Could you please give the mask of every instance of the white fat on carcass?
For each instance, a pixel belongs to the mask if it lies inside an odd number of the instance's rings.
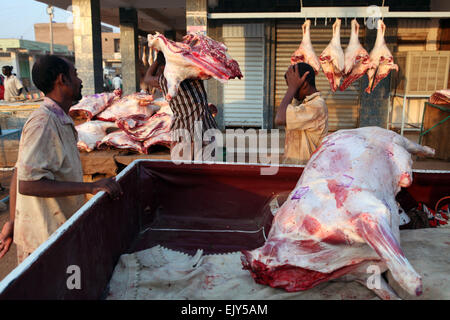
[[[301,62],[309,64],[314,69],[316,76],[321,68],[320,62],[313,48],[311,41],[310,33],[310,29],[311,21],[307,19],[302,26],[303,37],[299,47],[293,54],[291,57],[291,64],[296,64]]]
[[[370,54],[370,61],[371,65],[367,72],[369,80],[368,86],[364,91],[370,94],[380,81],[388,75],[391,70],[395,70],[398,71],[398,65],[394,63],[393,57],[386,44],[384,37],[386,27],[383,21],[379,18],[377,26],[377,35],[375,43],[373,48]]]
[[[337,279],[355,280],[365,284],[368,276],[373,274],[366,271],[369,266],[375,266],[381,273],[389,269],[397,282],[411,295],[420,295],[422,291],[421,278],[406,259],[400,246],[399,229],[400,219],[395,198],[401,187],[407,187],[412,183],[411,154],[434,156],[434,149],[416,144],[393,132],[377,127],[366,127],[352,130],[341,130],[326,137],[309,161],[295,188],[276,214],[267,240],[263,247],[250,251],[244,252],[243,263],[258,283],[284,288],[288,291],[306,290],[326,281]],[[370,288],[383,299],[392,299],[396,297],[383,280],[380,288]]]
[[[131,139],[124,131],[120,130],[111,133],[105,136],[101,141],[97,143],[97,148],[100,149],[104,148],[107,146],[111,146],[115,148],[122,149],[127,149],[136,151],[140,153],[146,153],[141,142]]]
[[[344,70],[344,53],[341,46],[340,38],[340,34],[341,20],[337,18],[333,26],[333,35],[331,40],[327,47],[323,51],[319,57],[319,60],[321,64],[323,71],[327,78],[330,84],[331,90],[335,92],[339,86]]]
[[[369,54],[364,48],[359,41],[358,37],[359,29],[359,25],[355,18],[351,23],[351,34],[349,43],[344,53],[345,65],[344,69],[344,73],[345,77],[343,82],[340,87],[340,90],[343,91],[352,83],[363,76],[371,66]]]
[[[151,95],[140,93],[136,93],[129,95],[125,96],[115,101],[104,111],[97,115],[98,120],[115,122],[118,119],[132,115],[141,114],[147,116],[151,116],[161,108],[153,103],[153,96]]]
[[[114,93],[101,93],[97,94],[85,96],[75,105],[69,109],[69,115],[73,117],[80,117],[84,118],[91,119],[108,107],[114,99],[119,97]]]
[[[93,151],[99,142],[105,137],[107,133],[107,129],[112,128],[117,128],[117,125],[113,122],[107,122],[95,120],[93,121],[88,121],[75,127],[78,133],[78,138],[77,147],[81,150],[89,152]]]

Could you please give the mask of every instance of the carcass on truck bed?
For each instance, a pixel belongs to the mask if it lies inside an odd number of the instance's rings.
[[[290,191],[294,188],[303,170],[303,166],[280,166],[278,173],[272,176],[260,175],[261,165],[243,164],[175,164],[170,161],[136,160],[116,177],[125,193],[120,200],[112,200],[102,192],[96,195],[21,264],[0,283],[0,299],[105,299],[113,271],[121,255],[152,247],[158,244],[168,248],[194,254],[197,248],[203,249],[205,253],[220,253],[255,249],[263,245],[273,217],[268,204],[275,194]],[[442,197],[450,193],[450,171],[425,171],[414,171],[413,184],[407,190],[418,201],[435,203]],[[81,274],[81,289],[71,291],[67,286],[68,279],[78,266]]]

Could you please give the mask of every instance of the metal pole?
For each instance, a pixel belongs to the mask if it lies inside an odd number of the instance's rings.
[[[54,53],[53,44],[53,30],[52,26],[53,14],[53,6],[48,5],[47,12],[49,14],[50,24],[49,23],[50,29],[50,53],[52,54]]]
[[[401,136],[403,136],[404,132],[405,120],[405,116],[406,102],[406,98],[407,96],[405,91],[403,98],[403,102],[402,115],[401,132]]]

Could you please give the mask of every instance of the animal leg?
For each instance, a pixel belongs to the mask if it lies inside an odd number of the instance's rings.
[[[368,287],[371,290],[381,299],[384,300],[401,300],[401,299],[394,291],[389,285],[383,277],[381,274],[379,277],[379,287]],[[368,279],[358,279],[355,281],[365,286],[367,286],[367,283]]]
[[[372,247],[386,264],[391,272],[394,278],[409,294],[418,296],[422,294],[422,282],[421,278],[413,268],[405,256],[398,242],[390,230],[388,222],[384,218],[377,219],[368,213],[362,213],[356,223],[357,230],[361,237],[363,237],[370,247]]]
[[[395,138],[394,137],[394,142],[405,148],[406,150],[412,154],[420,156],[434,156],[435,152],[435,150],[429,147],[420,145],[402,136],[397,134]]]

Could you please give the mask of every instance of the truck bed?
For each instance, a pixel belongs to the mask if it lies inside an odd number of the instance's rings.
[[[111,276],[120,255],[150,248],[158,244],[168,248],[192,254],[200,247],[206,253],[222,253],[257,248],[263,244],[270,228],[272,217],[269,205],[274,196],[290,191],[294,188],[303,170],[303,166],[280,166],[277,175],[260,175],[261,165],[220,163],[212,164],[175,164],[168,160],[136,160],[116,177],[125,193],[120,200],[113,200],[103,192],[96,195],[79,210],[44,243],[0,283],[0,299],[104,299]],[[407,189],[417,201],[434,204],[443,196],[450,194],[450,171],[436,171],[416,170],[413,185]],[[72,273],[69,267],[74,265],[79,267],[81,278],[81,289],[68,289],[67,282]]]

